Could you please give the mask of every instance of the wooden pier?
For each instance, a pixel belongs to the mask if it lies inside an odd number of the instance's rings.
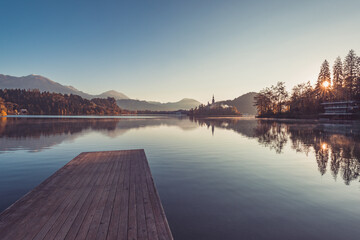
[[[156,190],[144,150],[127,150],[123,151],[89,152],[82,153],[51,176],[0,214],[0,239],[18,240],[23,239],[35,240],[46,239],[129,239],[155,239],[164,240],[173,239],[159,196]]]

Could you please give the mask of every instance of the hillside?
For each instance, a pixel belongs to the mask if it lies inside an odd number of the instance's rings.
[[[0,88],[0,95],[2,111],[5,105],[5,110],[8,115],[13,115],[22,112],[32,115],[120,115],[128,112],[123,110],[118,107],[114,98],[101,99],[97,98],[90,100],[85,99],[77,95],[65,95],[58,93],[41,92],[37,90],[27,90],[13,89],[1,90]]]
[[[141,100],[130,99],[129,97],[122,93],[114,90],[107,91],[98,95],[92,95],[81,91],[71,86],[66,86],[51,80],[47,78],[40,75],[30,75],[21,77],[17,77],[6,75],[0,74],[0,89],[37,89],[41,92],[45,92],[67,94],[71,94],[80,96],[85,99],[90,100],[96,98],[106,98],[110,97],[115,99],[120,108],[130,110],[140,110],[161,111],[165,111],[188,110],[199,105],[201,103],[193,99],[189,99],[185,98],[180,101],[176,102],[172,102],[164,103]]]
[[[120,108],[130,110],[136,111],[140,110],[161,111],[169,111],[184,110],[188,110],[197,106],[201,104],[201,103],[193,99],[189,99],[185,98],[177,102],[159,103],[161,102],[151,102],[140,100],[129,99],[125,99],[117,100],[117,103]]]
[[[96,95],[96,98],[106,98],[110,97],[116,99],[129,99],[129,97],[122,93],[118,92],[114,90],[110,90],[98,95]]]
[[[249,92],[236,98],[232,100],[221,101],[217,103],[222,103],[227,105],[236,107],[239,112],[243,114],[245,114],[256,115],[257,113],[256,107],[254,105],[255,100],[254,99],[257,93],[253,92]]]
[[[124,94],[113,90],[105,92],[101,94],[97,95],[92,95],[81,91],[71,86],[66,86],[51,80],[47,78],[40,75],[34,75],[34,74],[26,76],[21,77],[17,77],[6,75],[0,74],[0,89],[37,89],[43,92],[57,93],[78,95],[84,98],[89,100],[95,98],[103,98],[112,97],[116,99],[128,99],[128,97]]]

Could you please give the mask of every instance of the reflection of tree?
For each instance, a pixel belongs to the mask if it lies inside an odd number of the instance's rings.
[[[249,138],[256,138],[260,144],[276,151],[276,153],[282,153],[285,145],[290,141],[292,149],[298,152],[302,152],[308,155],[312,150],[315,154],[315,159],[317,163],[320,174],[323,175],[328,171],[330,171],[335,180],[339,175],[344,180],[345,184],[349,184],[350,182],[359,178],[360,172],[360,129],[354,125],[331,125],[308,123],[306,122],[301,124],[292,122],[267,120],[251,120],[249,121],[237,119],[205,119],[191,119],[201,125],[205,125],[213,127],[229,129],[233,130]]]
[[[358,179],[360,172],[360,153],[358,150],[360,146],[359,141],[354,141],[350,138],[343,135],[336,134],[329,136],[329,141],[331,144],[331,172],[335,179],[339,172],[341,176],[344,180],[347,185],[353,180]]]
[[[214,127],[214,129],[211,129],[214,135],[215,128],[224,128],[226,129],[235,131],[249,138],[253,138],[255,134],[255,129],[257,125],[256,121],[241,120],[240,118],[220,118],[222,119],[216,118],[196,118],[190,117],[190,121],[195,122],[200,126]]]
[[[0,117],[0,133],[1,135],[4,130],[6,126],[7,121],[7,117]]]
[[[318,166],[319,171],[323,176],[326,172],[327,165],[329,158],[329,151],[328,147],[326,143],[322,143],[319,147],[316,143],[314,146],[315,153],[316,155],[316,159]]]
[[[288,140],[287,131],[287,126],[282,124],[267,123],[265,124],[259,124],[255,132],[257,137],[260,144],[275,150],[277,154],[278,153],[281,153]]]
[[[334,179],[336,179],[339,172],[340,164],[343,160],[342,159],[341,152],[341,148],[335,145],[333,145],[331,149],[331,162],[330,166],[332,175],[333,175]]]
[[[196,128],[196,124],[175,117],[143,118],[14,118],[0,118],[0,153],[3,151],[11,151],[20,147],[30,151],[40,151],[68,140],[74,139],[91,131],[100,132],[110,137],[116,137],[132,129],[160,126],[174,126],[179,127],[183,130],[190,130]]]
[[[118,121],[115,121],[111,119],[103,119],[99,120],[95,119],[51,119],[41,118],[35,119],[29,118],[7,118],[7,124],[2,127],[0,131],[1,132],[0,137],[15,138],[38,138],[41,136],[50,136],[62,134],[72,134],[79,133],[83,131],[88,129],[99,130],[106,130],[111,131],[115,129]]]

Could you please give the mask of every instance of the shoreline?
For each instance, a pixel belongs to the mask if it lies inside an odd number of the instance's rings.
[[[271,121],[286,122],[306,123],[332,123],[336,124],[336,123],[340,124],[347,123],[352,123],[352,124],[356,123],[360,124],[360,120],[359,119],[349,120],[340,120],[322,119],[315,119],[317,118],[309,119],[303,119],[285,118],[258,118],[256,117],[257,120]]]

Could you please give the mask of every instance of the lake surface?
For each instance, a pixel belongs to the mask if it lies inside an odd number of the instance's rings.
[[[341,124],[280,122],[269,120],[241,119],[237,118],[215,119],[197,119],[151,116],[153,117],[95,118],[0,118],[0,212],[6,208],[81,152],[89,151],[133,149],[144,148],[147,155],[154,178],[173,234],[176,239],[359,239],[360,233],[360,128],[359,124]]]

